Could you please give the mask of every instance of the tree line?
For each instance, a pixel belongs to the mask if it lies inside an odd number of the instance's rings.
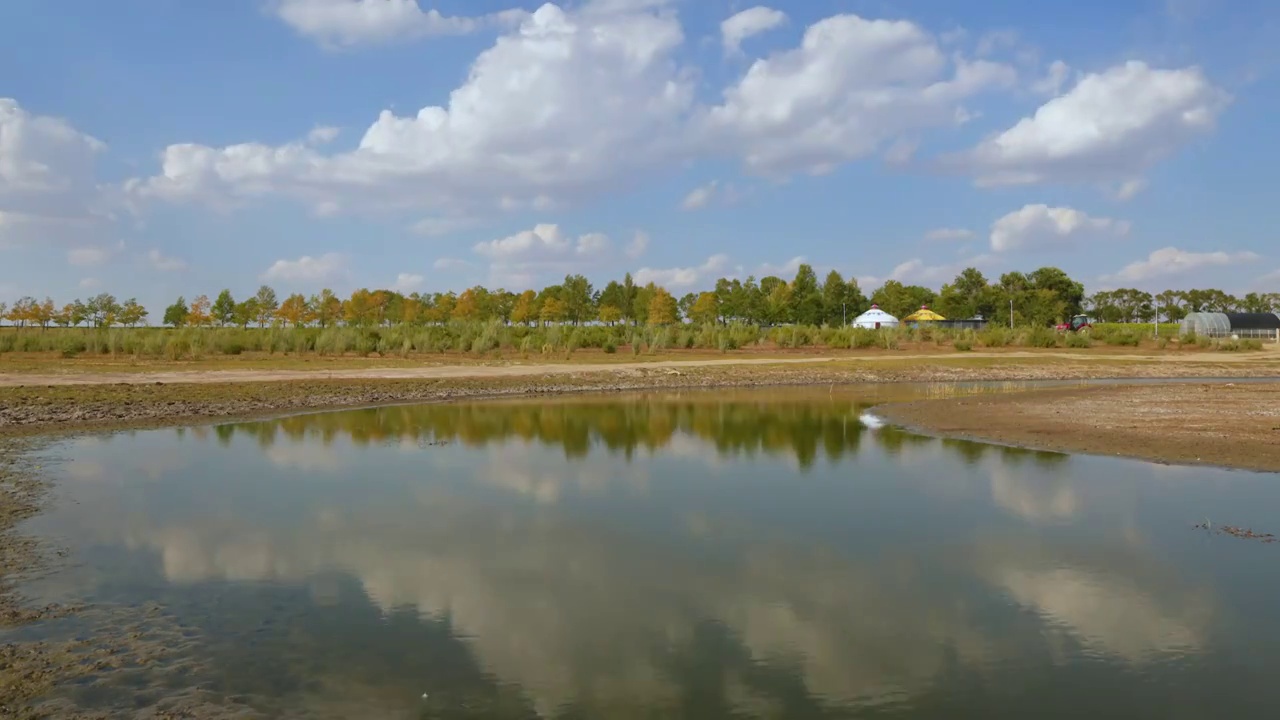
[[[266,284],[252,296],[238,300],[226,289],[211,300],[208,295],[176,298],[160,315],[161,324],[173,327],[369,327],[393,325],[438,325],[451,322],[494,321],[515,325],[585,324],[665,326],[684,322],[703,325],[721,324],[843,326],[874,304],[899,318],[927,305],[949,319],[982,318],[1000,325],[1047,326],[1086,311],[1106,322],[1178,321],[1188,312],[1212,311],[1280,312],[1280,293],[1251,293],[1240,299],[1219,290],[1169,290],[1155,295],[1135,289],[1119,289],[1086,295],[1083,285],[1056,267],[1043,267],[1029,273],[1009,272],[992,281],[976,268],[968,268],[938,290],[889,280],[867,297],[856,281],[833,270],[820,280],[811,265],[803,264],[790,281],[777,276],[717,279],[712,288],[679,296],[652,282],[640,286],[629,274],[598,289],[582,274],[567,275],[561,283],[519,293],[476,286],[462,291],[406,294],[384,289],[358,289],[343,299],[327,288],[308,297],[297,292],[282,299]],[[121,302],[107,292],[58,306],[50,299],[20,298],[10,306],[0,302],[0,317],[19,328],[144,326],[153,315],[133,298]]]

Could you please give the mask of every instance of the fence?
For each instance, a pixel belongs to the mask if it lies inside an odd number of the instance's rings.
[[[1217,339],[1257,339],[1266,342],[1274,342],[1280,344],[1280,329],[1227,329],[1213,328],[1200,330],[1196,335]]]

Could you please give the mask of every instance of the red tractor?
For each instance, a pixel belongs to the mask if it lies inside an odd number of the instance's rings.
[[[1064,333],[1070,332],[1081,333],[1089,333],[1093,328],[1090,318],[1086,315],[1074,315],[1069,322],[1059,324],[1055,326],[1056,331]]]

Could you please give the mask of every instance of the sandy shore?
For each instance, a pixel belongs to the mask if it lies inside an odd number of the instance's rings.
[[[1210,354],[1207,360],[1183,355],[1178,361],[1148,358],[1065,359],[1049,354],[1003,354],[996,356],[896,357],[891,360],[763,359],[692,360],[602,365],[566,364],[536,364],[489,366],[433,366],[417,368],[361,368],[315,372],[302,370],[151,371],[124,373],[0,374],[0,434],[10,435],[246,417],[301,411],[402,402],[427,402],[482,397],[576,392],[784,385],[822,385],[863,383],[1070,380],[1106,378],[1280,377],[1280,363]]]
[[[1056,451],[1125,456],[1173,464],[1203,464],[1280,473],[1280,383],[1219,383],[1147,384],[1044,389],[1013,393],[893,404],[879,408],[885,419],[934,434],[979,439]]]

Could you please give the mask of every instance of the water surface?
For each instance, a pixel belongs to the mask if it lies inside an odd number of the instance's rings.
[[[79,439],[58,447],[61,503],[30,526],[73,547],[78,565],[34,585],[33,592],[129,607],[161,607],[183,627],[184,649],[203,661],[181,681],[270,715],[307,717],[680,718],[1202,718],[1269,715],[1280,701],[1274,670],[1280,667],[1280,548],[1193,530],[1202,519],[1273,531],[1280,519],[1280,485],[1276,476],[1027,451],[868,427],[860,418],[876,397],[846,391],[789,389],[395,407]],[[128,703],[130,688],[98,688],[84,702]]]

